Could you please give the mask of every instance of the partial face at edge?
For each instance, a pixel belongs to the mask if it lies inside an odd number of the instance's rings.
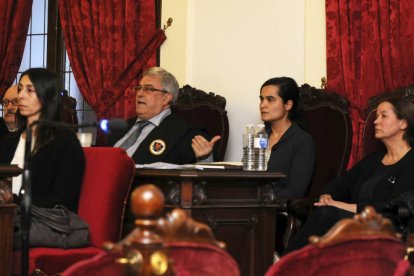
[[[16,123],[16,113],[18,109],[18,105],[19,104],[15,105],[11,102],[18,100],[18,90],[17,85],[14,85],[8,89],[5,94],[3,98],[3,101],[8,101],[9,103],[5,106],[4,107],[3,118],[7,125],[11,125]]]

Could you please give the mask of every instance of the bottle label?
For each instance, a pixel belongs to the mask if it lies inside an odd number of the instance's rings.
[[[264,138],[254,138],[254,147],[257,148],[267,148],[268,146],[268,139]]]

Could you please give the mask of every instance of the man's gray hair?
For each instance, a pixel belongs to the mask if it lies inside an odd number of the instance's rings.
[[[173,98],[172,103],[176,103],[175,102],[178,96],[179,89],[179,85],[174,75],[173,75],[166,70],[160,67],[152,67],[144,71],[143,76],[152,76],[161,78],[162,85],[162,89],[169,92],[173,94]]]

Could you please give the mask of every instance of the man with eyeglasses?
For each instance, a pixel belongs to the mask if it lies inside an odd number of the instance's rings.
[[[16,112],[17,112],[19,103],[18,100],[17,85],[12,85],[6,92],[1,102],[3,109],[3,118],[0,117],[0,139],[5,135],[11,132],[17,131]]]
[[[220,139],[220,136],[216,136],[210,140],[206,133],[202,129],[193,126],[179,118],[178,116],[171,112],[170,106],[176,99],[178,95],[179,86],[175,77],[170,73],[164,69],[159,67],[152,67],[144,72],[139,84],[135,89],[136,97],[136,117],[129,120],[129,130],[122,138],[115,143],[115,147],[124,148],[129,156],[132,157],[137,164],[146,164],[158,162],[164,162],[178,164],[194,163],[199,160],[208,161],[213,161],[212,154],[214,143]]]

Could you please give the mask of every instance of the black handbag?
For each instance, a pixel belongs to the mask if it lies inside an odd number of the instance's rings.
[[[89,229],[87,223],[82,220],[78,215],[61,205],[57,205],[52,208],[44,208],[31,205],[31,216],[30,239],[29,243],[31,247],[54,247],[67,249],[72,248],[84,247],[89,245]],[[15,226],[18,231],[14,233],[14,249],[20,249],[20,214],[18,209]]]

